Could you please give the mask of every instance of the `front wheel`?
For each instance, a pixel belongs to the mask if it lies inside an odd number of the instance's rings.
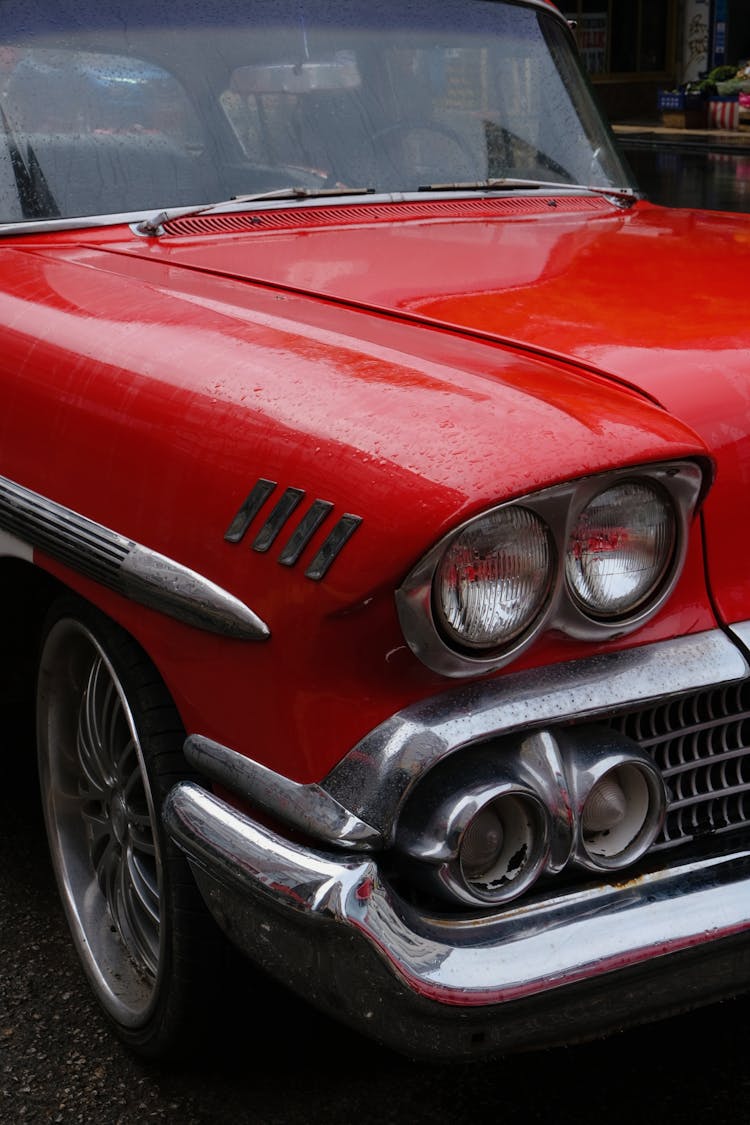
[[[46,623],[41,650],[37,694],[37,736],[41,790],[52,861],[75,947],[98,1000],[124,1042],[144,1055],[164,1056],[181,1044],[212,988],[220,944],[183,856],[163,831],[160,816],[162,801],[173,784],[187,774],[182,749],[184,734],[175,708],[151,661],[130,636],[87,604],[75,599],[64,599],[55,606]]]

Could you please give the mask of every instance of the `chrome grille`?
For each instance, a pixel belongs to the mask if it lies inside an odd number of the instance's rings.
[[[647,709],[612,718],[608,724],[636,741],[651,755],[663,774],[670,795],[664,828],[651,850],[673,846],[709,835],[750,825],[750,682],[743,682],[674,699]]]

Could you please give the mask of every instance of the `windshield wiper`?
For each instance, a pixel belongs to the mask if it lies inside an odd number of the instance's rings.
[[[291,186],[260,193],[233,196],[228,199],[205,205],[162,210],[153,216],[136,224],[134,228],[138,233],[149,236],[158,236],[164,233],[164,223],[173,219],[210,213],[224,207],[273,200],[311,199],[328,197],[373,194],[375,189],[370,187],[310,188],[299,186]]]
[[[604,187],[596,185],[586,185],[571,183],[514,178],[491,178],[483,180],[422,185],[417,189],[421,192],[464,191],[468,192],[479,191],[526,189],[553,189],[557,191],[585,191],[624,201],[631,205],[640,197],[634,189],[623,187]]]
[[[25,161],[21,151],[20,146],[3,107],[0,104],[0,119],[5,137],[19,200],[24,218],[31,219],[60,218],[60,212],[31,144],[27,140],[27,157]]]

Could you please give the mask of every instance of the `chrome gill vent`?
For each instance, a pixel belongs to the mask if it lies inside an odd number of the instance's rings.
[[[750,826],[750,683],[745,681],[671,700],[661,705],[611,719],[608,724],[638,742],[651,756],[662,772],[668,791],[667,814],[663,830],[652,846],[651,851],[673,846],[710,835]]]
[[[278,558],[280,564],[289,567],[294,566],[333,510],[334,503],[316,498],[306,509],[289,536],[284,542]],[[288,487],[282,494],[264,520],[256,529],[251,545],[254,552],[265,553],[269,551],[305,499],[306,493],[302,488]],[[315,581],[320,581],[362,521],[361,517],[344,512],[330,530],[305,570],[305,576]],[[233,518],[224,536],[227,542],[239,544],[277,487],[277,482],[260,477]]]

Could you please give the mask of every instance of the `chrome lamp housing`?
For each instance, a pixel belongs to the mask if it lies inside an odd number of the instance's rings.
[[[626,468],[571,481],[500,504],[466,521],[436,544],[411,571],[395,595],[403,635],[413,652],[428,668],[448,677],[482,675],[508,664],[550,628],[582,640],[599,641],[631,632],[657,613],[673,590],[684,564],[689,527],[704,487],[704,473],[697,463],[684,461]]]
[[[499,907],[531,891],[541,877],[566,885],[572,872],[614,873],[632,866],[647,852],[662,828],[668,803],[663,776],[648,754],[630,739],[605,727],[591,725],[572,729],[552,728],[467,749],[435,767],[415,788],[399,819],[395,844],[405,876],[433,895],[456,906]]]

